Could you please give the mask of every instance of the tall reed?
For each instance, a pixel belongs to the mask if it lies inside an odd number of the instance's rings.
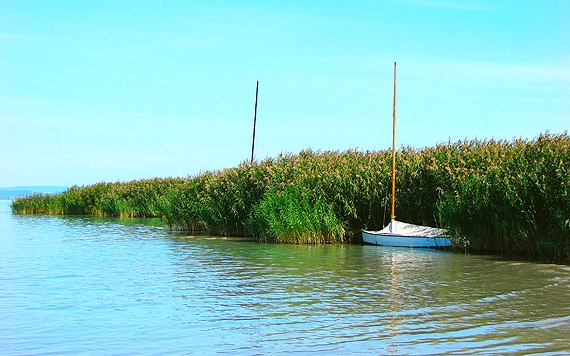
[[[389,151],[365,152],[350,150],[345,152],[304,150],[298,154],[285,153],[276,157],[250,163],[245,162],[235,167],[184,178],[160,178],[127,182],[102,183],[81,187],[72,187],[57,196],[35,195],[14,200],[11,207],[16,214],[79,214],[130,217],[163,217],[172,228],[230,235],[250,235],[266,241],[305,243],[328,242],[359,242],[361,229],[380,229],[387,223],[391,166]],[[455,245],[472,251],[537,256],[554,260],[570,260],[570,140],[567,133],[556,135],[546,133],[530,141],[518,139],[512,141],[478,140],[451,142],[424,149],[405,147],[399,150],[397,158],[397,218],[403,221],[447,228],[457,237]]]

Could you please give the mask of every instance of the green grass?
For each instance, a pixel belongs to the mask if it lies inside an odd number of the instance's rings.
[[[351,150],[343,152],[305,150],[296,155],[288,154],[215,172],[206,172],[187,178],[160,178],[119,183],[102,183],[81,187],[75,186],[58,195],[35,195],[15,200],[12,205],[13,212],[23,214],[72,214],[127,217],[163,217],[174,230],[205,231],[216,234],[256,236],[259,240],[294,243],[360,242],[360,229],[381,229],[389,217],[389,193],[391,164],[389,151],[363,152]],[[397,160],[397,218],[405,222],[448,228],[456,238],[456,248],[465,248],[472,252],[523,255],[570,263],[570,138],[564,133],[559,135],[543,134],[533,140],[452,142],[421,150],[406,148],[399,150]]]

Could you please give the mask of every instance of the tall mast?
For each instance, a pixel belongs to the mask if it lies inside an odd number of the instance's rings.
[[[395,204],[396,182],[396,62],[394,62],[394,81],[393,114],[393,129],[392,152],[392,197],[391,216],[391,220],[395,220]]]
[[[252,143],[251,162],[252,165],[253,163],[254,159],[254,155],[255,135],[256,123],[257,107],[258,93],[259,81],[257,81],[256,86],[255,102],[254,115],[253,134]]]

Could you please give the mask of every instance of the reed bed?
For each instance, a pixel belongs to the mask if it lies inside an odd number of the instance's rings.
[[[254,236],[261,240],[289,243],[313,243],[360,242],[360,229],[380,229],[387,223],[391,164],[389,151],[363,152],[352,150],[342,152],[305,150],[297,154],[282,154],[276,157],[214,172],[209,171],[185,178],[160,178],[127,182],[103,183],[80,187],[75,186],[58,195],[34,195],[14,200],[11,207],[16,214],[72,214],[129,217],[160,217],[165,219],[171,228],[193,232],[202,231],[217,234]],[[531,141],[518,139],[511,141],[479,140],[451,142],[420,150],[407,147],[399,150],[397,160],[397,198],[396,215],[400,221],[448,228],[454,237],[455,248],[477,252],[532,256],[550,260],[570,262],[570,139],[566,133],[555,135],[545,133]]]

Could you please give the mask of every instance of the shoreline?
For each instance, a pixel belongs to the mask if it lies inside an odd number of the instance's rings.
[[[286,154],[253,163],[245,162],[236,167],[185,178],[160,178],[72,187],[61,193],[52,195],[37,194],[15,200],[11,203],[14,214],[86,215],[126,217],[161,217],[170,228],[192,232],[202,230],[214,235],[231,236],[251,236],[263,241],[283,243],[359,243],[361,229],[380,230],[385,222],[384,212],[389,200],[390,152],[324,151],[305,150],[296,155]],[[503,255],[540,257],[548,261],[570,261],[570,160],[570,137],[566,133],[558,135],[544,134],[531,141],[461,141],[422,149],[402,148],[398,154],[398,218],[413,223],[448,229],[455,242],[455,250]],[[468,236],[468,244],[460,244],[460,236]]]

